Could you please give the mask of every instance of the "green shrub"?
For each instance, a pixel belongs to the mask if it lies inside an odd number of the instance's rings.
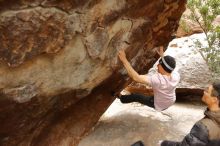
[[[219,15],[220,15],[220,0],[188,0],[188,5],[187,5],[191,12],[190,19],[199,25],[203,31],[206,37],[206,40],[208,44],[207,46],[203,46],[201,41],[194,42],[196,46],[203,59],[205,60],[209,68],[212,73],[212,78],[215,79],[220,77],[220,26],[218,25],[214,25],[213,22],[215,18]]]

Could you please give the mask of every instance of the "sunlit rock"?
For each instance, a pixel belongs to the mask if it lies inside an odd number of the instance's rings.
[[[15,1],[11,0],[0,0],[0,87],[1,91],[0,102],[0,145],[15,146],[26,146],[31,145],[48,146],[77,145],[81,138],[95,125],[97,121],[114,99],[111,94],[114,91],[118,92],[130,82],[121,63],[117,59],[117,51],[122,48],[126,48],[128,58],[137,71],[144,73],[149,69],[159,56],[156,55],[155,46],[162,45],[166,46],[172,38],[176,31],[180,17],[185,9],[186,0],[174,0],[158,1],[152,0],[148,1],[144,0],[139,0],[135,1],[129,0],[83,0],[79,1],[73,0],[52,1],[46,0],[19,0]]]

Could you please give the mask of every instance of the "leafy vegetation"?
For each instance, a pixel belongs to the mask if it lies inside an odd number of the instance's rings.
[[[198,49],[198,50],[202,57],[206,62],[212,74],[213,79],[219,78],[220,76],[220,26],[219,24],[217,25],[213,23],[217,16],[220,15],[220,0],[188,0],[188,8],[189,8],[191,12],[190,19],[199,25],[203,31],[206,37],[207,45],[207,46],[202,45],[203,43],[199,41],[195,42],[195,44]]]

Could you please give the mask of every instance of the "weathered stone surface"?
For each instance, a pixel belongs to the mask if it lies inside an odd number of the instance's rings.
[[[6,62],[10,66],[17,66],[21,64],[25,61],[34,57],[40,54],[47,53],[57,53],[60,49],[64,48],[66,40],[65,36],[69,34],[66,32],[64,24],[66,18],[66,14],[56,9],[33,8],[33,10],[23,10],[14,12],[8,12],[8,11],[1,13],[1,17],[0,21],[1,25],[0,30],[1,34],[0,38],[1,46],[0,59]]]
[[[166,1],[127,0],[106,0],[102,1],[98,0],[64,0],[60,1],[40,0],[0,0],[0,99],[0,145],[16,145],[20,146],[37,145],[43,146],[50,145],[56,146],[69,145],[76,145],[84,134],[94,125],[102,114],[114,100],[110,93],[113,91],[119,91],[130,82],[125,70],[117,58],[117,51],[122,48],[126,48],[128,58],[137,71],[143,73],[147,71],[157,58],[155,46],[162,45],[166,46],[176,31],[180,17],[185,9],[186,0]]]
[[[181,25],[179,27],[177,31],[176,37],[180,37],[189,36],[193,34],[200,33],[204,32],[203,31],[200,26],[191,20],[189,18],[190,14],[191,14],[189,9],[186,9],[186,10],[183,14],[181,18],[181,22],[180,20]]]

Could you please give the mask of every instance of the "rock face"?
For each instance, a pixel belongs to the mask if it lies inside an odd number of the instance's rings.
[[[180,25],[177,31],[176,37],[181,38],[179,37],[189,36],[193,34],[200,33],[204,32],[203,31],[199,25],[200,24],[198,24],[191,20],[190,20],[189,16],[190,18],[191,13],[189,9],[186,9],[186,10],[183,14],[181,18]]]
[[[160,45],[167,45],[178,27],[178,22],[185,8],[186,0],[135,0],[101,0],[64,0],[60,1],[40,0],[0,0],[0,94],[0,145],[35,146],[48,146],[77,145],[83,135],[96,124],[99,118],[112,102],[114,99],[111,95],[112,91],[119,91],[130,81],[125,72],[123,67],[117,58],[117,51],[122,48],[126,48],[128,58],[135,67],[136,70],[143,73],[147,71],[157,58],[154,47]]]

